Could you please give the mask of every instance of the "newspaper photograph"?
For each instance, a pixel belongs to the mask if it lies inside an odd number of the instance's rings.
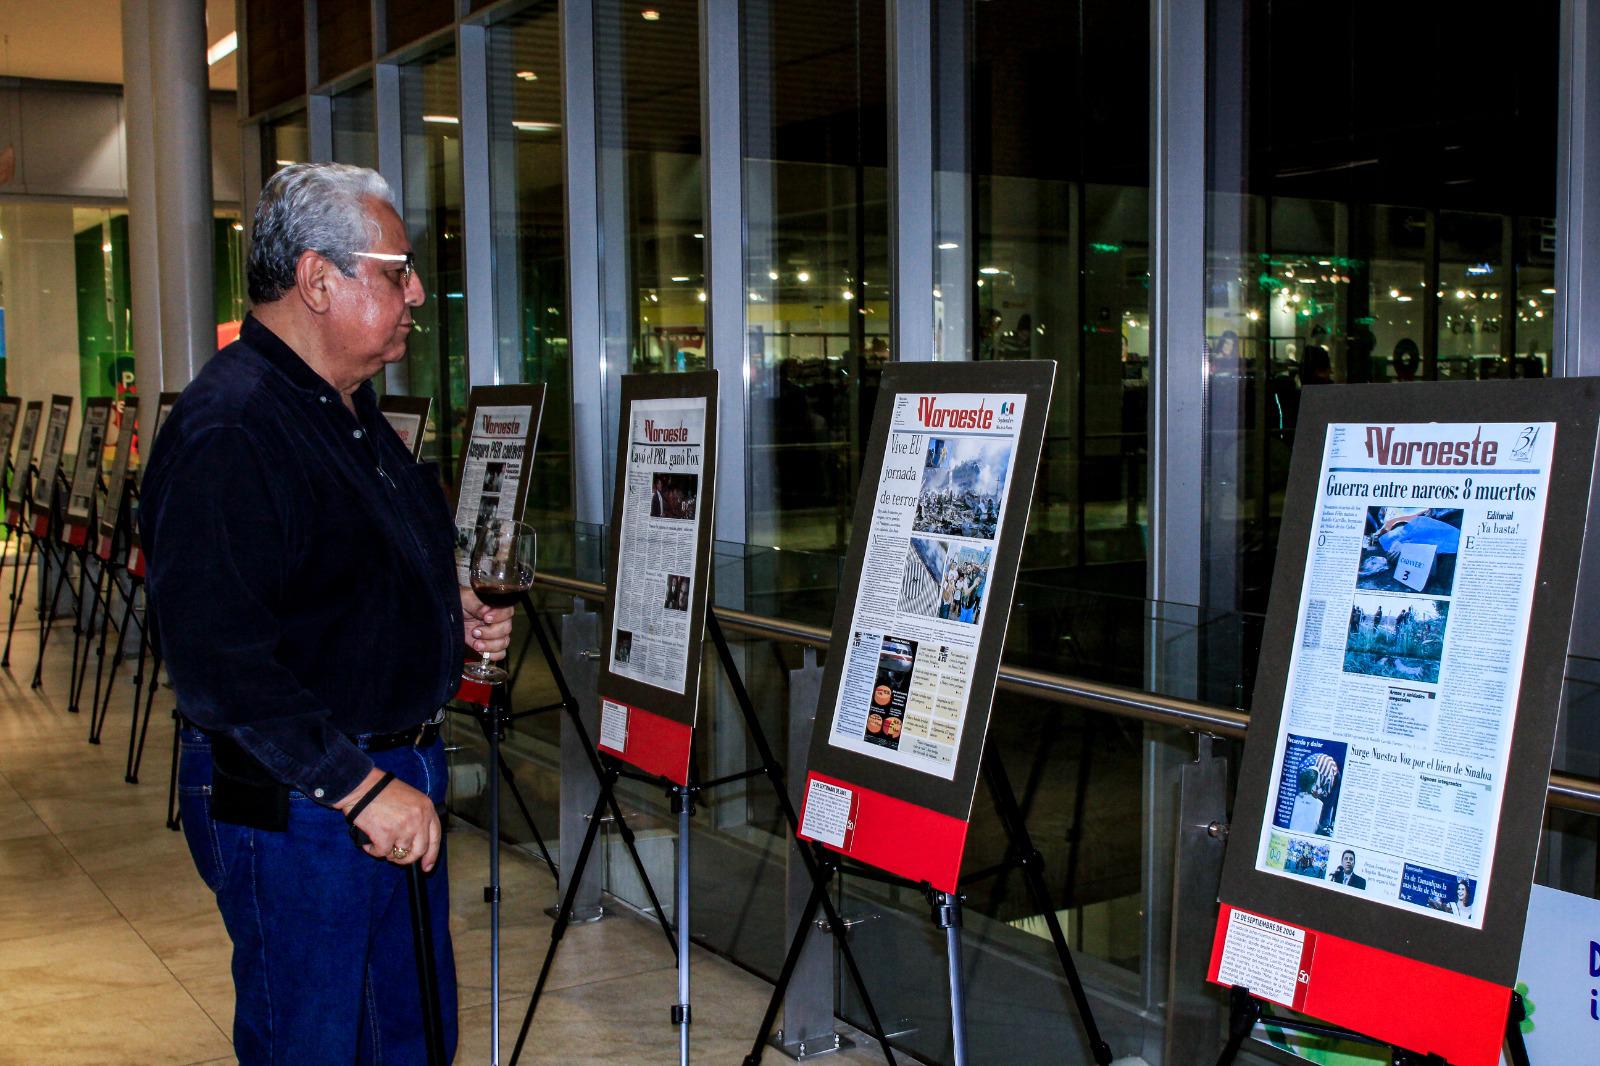
[[[34,461],[35,448],[42,415],[42,402],[35,401],[28,404],[23,415],[22,426],[9,491],[8,506],[19,506],[24,502],[24,494],[30,486],[29,477]]]
[[[850,632],[849,649],[829,737],[830,745],[951,780],[968,710],[969,685],[985,615],[985,597],[1013,473],[1025,402],[1023,394],[905,394],[896,397]]]
[[[1541,545],[1556,423],[1528,423],[1333,424],[1328,427],[1289,674],[1256,869],[1482,929]]]
[[[462,548],[466,548],[465,539],[478,524],[492,518],[521,520],[516,511],[517,491],[523,474],[527,444],[535,413],[530,405],[477,407],[464,455],[456,516],[456,524]],[[458,578],[463,586],[470,585],[464,558],[458,565]]]
[[[619,531],[620,547],[611,638],[610,672],[679,694],[686,692],[693,577],[696,571],[701,473],[703,469],[707,403],[703,397],[636,399],[630,405],[630,426]]]

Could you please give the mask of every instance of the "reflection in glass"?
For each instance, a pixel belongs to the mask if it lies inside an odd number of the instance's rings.
[[[442,51],[401,67],[404,216],[427,301],[414,311],[408,359],[400,365],[405,394],[434,396],[433,414],[424,436],[422,458],[438,462],[447,482],[454,478],[466,411],[465,330],[461,226],[463,201],[458,94],[458,63],[453,51]]]
[[[299,110],[261,126],[263,155],[262,166],[263,180],[283,167],[310,159],[307,119],[304,110]]]
[[[847,541],[862,453],[883,368],[891,356],[889,276],[884,6],[864,0],[838,0],[800,5],[768,0],[747,0],[741,11],[747,59],[744,76],[747,322],[750,364],[750,543],[842,553]]]
[[[640,372],[694,370],[706,367],[703,210],[702,206],[698,6],[695,0],[664,0],[647,9],[656,17],[642,18],[640,6],[617,0],[596,0],[594,17],[600,217],[603,257],[601,264],[606,366]],[[616,392],[607,404],[606,440],[608,480],[615,437]]]
[[[557,6],[550,2],[490,28],[488,47],[492,217],[497,353],[502,382],[544,382],[548,391],[528,494],[528,514],[568,522],[573,517],[571,376],[566,319],[564,202],[566,189],[562,144],[560,26]]]
[[[1208,128],[1207,341],[1212,358],[1208,419],[1207,566],[1212,610],[1264,611],[1302,391],[1321,384],[1484,379],[1547,374],[1553,333],[1556,163],[1557,0],[1532,0],[1515,8],[1478,2],[1455,8],[1449,19],[1427,6],[1296,5],[1213,0]],[[1245,632],[1234,640],[1214,639],[1208,657],[1219,685],[1208,697],[1248,703],[1256,636]],[[1496,69],[1493,92],[1465,92],[1459,78],[1459,57],[1479,51],[1487,38],[1518,61]],[[1313,78],[1308,78],[1306,41],[1319,41]]]
[[[334,161],[374,169],[378,166],[374,88],[368,80],[331,97],[332,148]]]

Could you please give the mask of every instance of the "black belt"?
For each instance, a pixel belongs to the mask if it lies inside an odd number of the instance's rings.
[[[430,747],[439,736],[441,722],[434,721],[391,733],[363,735],[351,738],[358,747],[369,753],[386,751],[409,746],[419,748]]]

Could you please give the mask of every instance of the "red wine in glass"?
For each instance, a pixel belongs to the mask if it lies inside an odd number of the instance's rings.
[[[529,526],[507,519],[489,518],[476,525],[469,536],[459,538],[467,547],[467,568],[472,588],[482,602],[492,608],[513,608],[532,585],[536,550],[536,535]],[[466,664],[462,671],[466,678],[492,684],[507,680],[507,671],[493,664],[488,653],[484,653],[480,662]]]

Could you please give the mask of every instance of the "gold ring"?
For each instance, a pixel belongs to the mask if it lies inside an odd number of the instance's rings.
[[[397,861],[402,861],[409,855],[409,849],[397,844],[390,849],[390,856]]]

